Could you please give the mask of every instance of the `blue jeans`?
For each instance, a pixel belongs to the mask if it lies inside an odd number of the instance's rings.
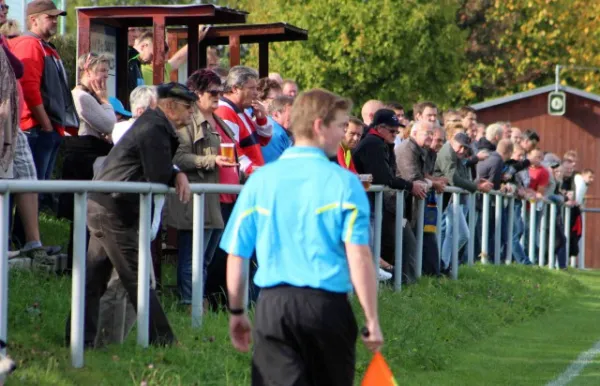
[[[39,180],[50,180],[54,169],[58,152],[63,139],[58,132],[54,131],[50,132],[46,132],[37,127],[25,131],[32,154]]]
[[[178,230],[178,253],[177,282],[182,304],[191,304],[192,300],[192,257],[193,231],[189,230]],[[203,280],[204,286],[206,286],[207,272],[207,268],[212,260],[219,243],[220,237],[223,231],[222,229],[204,229],[204,255]]]
[[[454,216],[452,203],[451,202],[444,213],[446,229],[442,244],[442,257],[443,267],[446,268],[450,267],[452,255],[453,218]],[[463,207],[461,207],[459,211],[458,226],[458,250],[459,250],[466,245],[470,237],[468,225]]]
[[[525,225],[523,219],[521,215],[522,204],[520,200],[516,200],[514,204],[514,218],[513,235],[512,242],[513,246],[512,251],[513,258],[520,264],[529,265],[531,264],[530,260],[521,243],[521,238],[525,230]]]

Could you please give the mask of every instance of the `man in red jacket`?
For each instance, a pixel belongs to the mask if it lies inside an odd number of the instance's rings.
[[[219,102],[219,106],[215,112],[220,118],[224,120],[234,133],[239,157],[240,170],[248,176],[257,168],[265,164],[260,146],[265,146],[270,142],[272,134],[272,125],[268,122],[266,107],[258,99],[258,74],[254,69],[243,66],[235,66],[229,72],[225,85],[224,95]],[[253,109],[255,121],[244,111],[249,108]]]
[[[25,105],[21,114],[20,124],[21,128],[27,135],[36,167],[37,175],[40,180],[50,179],[58,151],[66,126],[77,127],[79,122],[75,113],[71,93],[66,81],[66,76],[62,62],[54,46],[49,43],[50,38],[56,34],[58,16],[65,16],[66,12],[57,9],[52,0],[35,0],[27,5],[27,22],[29,31],[22,35],[9,41],[10,48],[14,55],[24,63],[24,73],[20,81],[24,93]]]

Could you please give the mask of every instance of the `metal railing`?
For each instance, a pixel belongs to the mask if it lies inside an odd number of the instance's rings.
[[[137,341],[140,346],[147,347],[149,343],[149,301],[151,256],[150,247],[152,194],[171,194],[175,190],[160,184],[129,182],[83,181],[5,181],[0,181],[0,250],[2,254],[0,261],[0,339],[7,340],[8,286],[8,234],[9,194],[14,193],[36,192],[41,193],[74,193],[72,294],[70,348],[72,366],[79,369],[84,363],[84,324],[87,200],[87,193],[132,193],[140,195],[137,324]],[[193,223],[203,225],[193,227],[192,264],[192,327],[200,327],[202,321],[204,246],[204,204],[205,194],[237,194],[242,190],[242,185],[210,184],[190,184],[193,195]],[[476,194],[448,186],[444,192],[452,194],[452,204],[447,208],[453,212],[451,272],[453,280],[458,278],[459,259],[458,240],[458,220],[461,209],[460,195],[468,195],[469,223],[470,236],[467,247],[467,265],[474,265],[474,241],[476,214],[475,208]],[[511,262],[514,210],[514,198],[497,192],[483,194],[482,223],[482,254],[487,255],[491,194],[496,197],[494,258],[496,264],[500,264],[500,237],[503,199],[509,199],[508,257],[507,264]],[[405,192],[398,190],[396,196],[395,269],[394,289],[402,290],[402,268],[403,222],[405,207]],[[374,212],[374,235],[373,256],[377,269],[381,253],[381,244],[383,209],[383,192],[390,190],[382,186],[372,186],[368,191],[375,194]],[[418,200],[418,217],[415,237],[417,241],[416,258],[416,277],[420,277],[422,273],[423,244],[425,200]],[[536,229],[535,205],[531,205],[532,218],[529,224],[529,259],[534,262]],[[551,203],[550,224],[550,241],[555,237],[556,205]],[[439,235],[443,212],[442,197],[438,193],[438,225],[437,232]],[[570,208],[565,207],[565,218],[570,219]],[[441,235],[436,238],[441,255]],[[565,235],[569,238],[569,227],[565,224]],[[554,257],[550,257],[550,268],[554,268]],[[583,268],[583,260],[581,255],[578,267]],[[544,254],[540,249],[540,263]],[[550,246],[549,257],[554,249]],[[249,272],[248,261],[245,272]]]

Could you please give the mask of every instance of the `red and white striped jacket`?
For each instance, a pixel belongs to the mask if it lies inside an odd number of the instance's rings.
[[[230,128],[234,133],[241,171],[247,175],[251,174],[256,166],[261,166],[265,165],[261,150],[261,146],[265,146],[269,143],[272,133],[272,128],[266,117],[255,122],[242,110],[232,102],[226,98],[222,98],[219,102],[219,106],[215,112]]]

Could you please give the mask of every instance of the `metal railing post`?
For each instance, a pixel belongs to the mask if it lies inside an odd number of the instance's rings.
[[[468,265],[474,265],[474,258],[475,250],[474,252],[475,244],[475,233],[477,216],[475,204],[476,202],[476,193],[469,193],[468,210],[468,225],[469,229],[468,250],[467,249],[468,257]]]
[[[546,252],[547,246],[547,232],[546,234],[547,226],[547,204],[543,202],[543,207],[541,221],[539,228],[540,228],[539,235],[540,242],[538,260],[539,258],[539,266],[542,267],[545,265]]]
[[[520,216],[521,214],[521,220],[523,224],[523,230],[521,236],[520,242],[523,247],[524,248],[528,230],[524,228],[527,223],[528,225],[527,218],[527,200],[522,199],[521,202],[522,206],[521,207],[521,211]]]
[[[570,237],[571,231],[570,233],[571,226],[570,228],[571,218],[571,207],[565,205],[564,210],[564,231],[566,242],[566,250],[567,260],[566,262],[567,266],[571,265],[572,269],[576,267],[574,260],[572,265],[570,262],[571,260],[570,251]]]
[[[581,212],[582,230],[582,235],[580,241],[580,252],[578,256],[578,268],[581,269],[585,269],[586,237],[586,214],[584,210],[583,211],[583,207]]]
[[[73,227],[73,246],[72,289],[70,335],[70,339],[71,361],[74,368],[81,368],[84,364],[84,329],[85,307],[86,258],[86,234],[87,204],[87,193],[74,193],[74,200]]]
[[[375,202],[374,209],[375,213],[374,236],[374,249],[373,256],[375,267],[375,271],[377,275],[379,266],[379,259],[381,256],[381,245],[382,229],[382,225],[383,197],[383,192],[380,191],[375,193]]]
[[[536,222],[537,218],[536,213],[536,202],[531,200],[530,204],[529,227],[529,248],[528,255],[531,263],[534,264],[535,262],[535,258],[536,236]]]
[[[424,217],[425,203],[425,199],[417,199],[418,205],[416,236],[417,245],[416,248],[416,278],[418,279],[422,276],[423,254],[423,247],[424,225]]]
[[[509,265],[512,263],[513,246],[514,224],[514,208],[515,198],[513,197],[508,198],[509,202],[508,209],[508,220],[507,218],[508,224],[507,231],[506,254],[506,264]]]
[[[437,217],[436,218],[436,238],[439,254],[438,253],[440,265],[441,267],[441,261],[442,241],[442,231],[441,233],[442,228],[443,206],[443,194],[436,194]]]
[[[495,216],[494,249],[494,264],[499,266],[501,259],[502,238],[501,240],[502,233],[502,223],[503,199],[502,195],[498,194],[495,197]]]
[[[402,276],[403,252],[402,248],[403,244],[403,229],[404,207],[404,191],[396,191],[396,208],[395,231],[395,249],[394,278],[394,287],[395,291],[400,291],[402,284]]]
[[[202,323],[204,287],[204,209],[205,195],[201,193],[193,195],[193,233],[192,256],[192,327],[200,327]]]
[[[137,311],[137,344],[145,348],[149,346],[149,309],[150,273],[151,255],[150,246],[151,234],[150,230],[151,222],[151,215],[152,195],[149,193],[140,194],[139,237],[138,249],[139,251],[138,272]]]
[[[9,226],[9,193],[6,191],[0,195],[0,257],[1,261],[0,266],[0,337],[4,342],[8,341],[7,336],[8,312],[8,273],[9,269],[8,258],[9,245],[8,240],[8,236],[10,231]],[[6,354],[6,348],[2,348],[0,351],[2,354]]]
[[[489,250],[489,224],[490,194],[488,193],[483,193],[482,223],[482,236],[481,245],[482,249],[481,254],[481,260],[484,264],[488,262]]]
[[[458,252],[459,254],[458,246],[459,232],[458,228],[460,212],[461,211],[460,204],[460,193],[452,193],[452,206],[453,214],[452,223],[453,227],[452,231],[452,252],[451,271],[452,279],[457,280],[458,276]]]
[[[556,226],[557,208],[554,202],[550,204],[550,215],[548,249],[548,253],[549,269],[555,269],[556,261],[556,245],[555,241],[556,233]]]

